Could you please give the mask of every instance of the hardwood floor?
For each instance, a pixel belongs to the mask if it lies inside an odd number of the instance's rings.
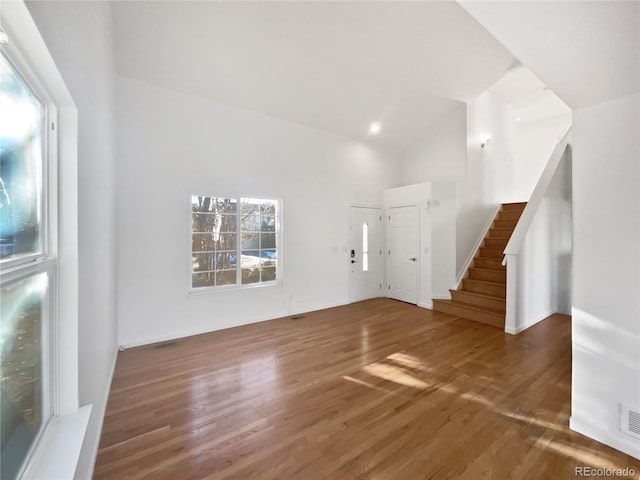
[[[516,337],[507,335],[496,328],[386,299],[379,299],[306,314],[300,319],[285,318],[120,352],[108,405],[94,478],[99,479],[361,479],[573,479],[575,466],[598,468],[632,468],[640,474],[640,461],[570,431],[570,318],[557,314]]]

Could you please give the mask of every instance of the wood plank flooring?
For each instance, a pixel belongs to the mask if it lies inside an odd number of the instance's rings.
[[[119,354],[95,471],[95,479],[279,479],[406,479],[571,479],[577,465],[595,468],[633,468],[640,474],[640,461],[570,431],[570,318],[556,314],[518,336],[507,335],[496,328],[387,299],[379,299],[306,314],[300,319],[285,318],[124,351]]]

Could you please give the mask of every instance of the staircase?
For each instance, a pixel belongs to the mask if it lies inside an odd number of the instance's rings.
[[[433,309],[437,311],[495,326],[504,329],[505,325],[506,299],[506,269],[502,264],[504,249],[526,205],[525,203],[511,203],[502,205],[493,223],[469,268],[463,277],[462,288],[458,290],[450,290],[452,300],[433,299]]]

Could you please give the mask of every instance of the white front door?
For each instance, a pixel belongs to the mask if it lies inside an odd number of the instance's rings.
[[[393,207],[389,209],[388,226],[388,277],[387,294],[392,298],[415,304],[417,303],[418,253],[418,214],[417,205],[401,207]]]
[[[350,243],[348,259],[350,267],[350,301],[355,302],[381,296],[382,286],[382,212],[381,208],[365,207],[350,207]]]

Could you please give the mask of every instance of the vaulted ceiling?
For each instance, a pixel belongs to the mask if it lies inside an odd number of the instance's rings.
[[[527,2],[509,1],[460,1],[461,6],[468,11],[570,107],[576,109],[608,101],[640,91],[640,2],[636,1],[531,1]]]
[[[472,100],[499,79],[518,61],[456,2],[199,2],[177,1],[155,2],[113,2],[115,23],[117,71],[120,75],[355,138],[371,140],[396,148],[404,148],[421,136],[433,123],[462,102]],[[371,121],[382,122],[382,132],[374,139],[368,137],[367,130]]]

